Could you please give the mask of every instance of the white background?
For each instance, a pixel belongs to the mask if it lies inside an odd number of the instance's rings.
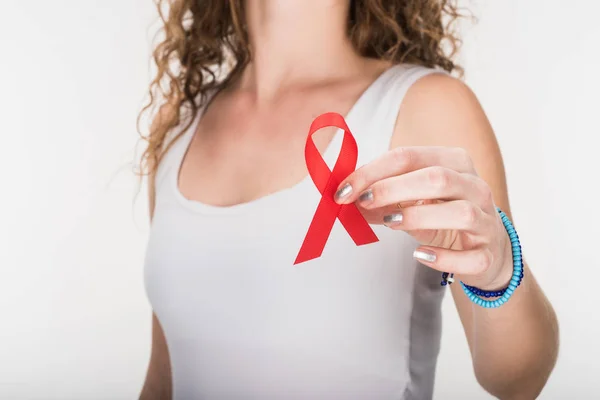
[[[148,225],[145,192],[136,197],[137,183],[131,172],[136,142],[135,120],[149,82],[149,40],[157,25],[151,0],[101,0],[3,1],[0,7],[0,134],[0,376],[0,399],[133,399],[138,395],[146,370],[150,346],[150,310],[143,290],[142,267]],[[496,130],[506,162],[512,208],[528,261],[557,311],[561,327],[561,352],[559,361],[541,399],[592,399],[598,388],[600,349],[600,314],[598,310],[600,218],[598,210],[600,109],[599,7],[595,1],[521,0],[477,1],[468,3],[480,20],[476,26],[465,26],[463,59],[469,83],[479,97]],[[436,399],[488,399],[475,381],[465,340],[450,295],[444,303],[444,332],[436,385]]]

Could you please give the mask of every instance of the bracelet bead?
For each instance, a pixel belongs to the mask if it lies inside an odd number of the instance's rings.
[[[486,308],[496,308],[504,304],[512,295],[516,289],[521,283],[524,276],[522,253],[519,237],[514,227],[509,219],[504,212],[497,208],[499,214],[509,237],[511,244],[513,260],[513,274],[507,288],[494,291],[486,291],[460,282],[462,289],[471,301],[480,306]],[[442,273],[442,280],[441,285],[445,286],[453,282],[453,275],[446,272]],[[496,300],[485,300],[490,297]]]

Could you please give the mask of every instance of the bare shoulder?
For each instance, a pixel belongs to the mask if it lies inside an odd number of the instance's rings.
[[[494,135],[486,116],[477,98],[471,89],[461,80],[442,74],[431,74],[421,78],[408,90],[401,107],[396,128],[395,139],[412,142],[416,145],[429,145],[452,146],[464,144],[475,139],[479,141],[488,141],[493,139]]]
[[[493,192],[496,203],[505,209],[509,209],[503,160],[494,131],[480,103],[472,89],[461,80],[444,74],[430,74],[419,79],[408,91],[401,106],[392,142],[392,147],[405,146],[434,146],[459,147],[467,150],[479,175],[489,184]]]

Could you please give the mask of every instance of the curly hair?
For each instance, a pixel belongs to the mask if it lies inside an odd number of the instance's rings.
[[[207,92],[220,88],[237,77],[252,58],[245,18],[244,0],[154,0],[163,25],[162,40],[154,49],[153,58],[157,71],[149,89],[149,101],[139,114],[138,123],[145,111],[154,116],[149,134],[141,137],[147,142],[140,164],[141,174],[153,174],[163,156],[184,131],[189,128],[200,107],[207,100]],[[347,34],[358,53],[365,57],[388,60],[393,63],[408,63],[441,68],[449,72],[456,71],[461,75],[463,70],[452,61],[461,41],[455,33],[455,23],[461,15],[454,0],[351,0],[347,26]]]

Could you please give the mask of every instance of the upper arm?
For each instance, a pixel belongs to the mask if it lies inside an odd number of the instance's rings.
[[[441,74],[432,74],[422,78],[413,85],[407,93],[400,110],[391,146],[443,146],[464,148],[469,153],[477,173],[489,186],[492,192],[495,204],[511,218],[503,159],[493,130],[478,100],[470,88],[460,80]],[[465,331],[469,339],[472,323],[472,306],[469,299],[463,294],[458,285],[451,285],[452,293]]]

